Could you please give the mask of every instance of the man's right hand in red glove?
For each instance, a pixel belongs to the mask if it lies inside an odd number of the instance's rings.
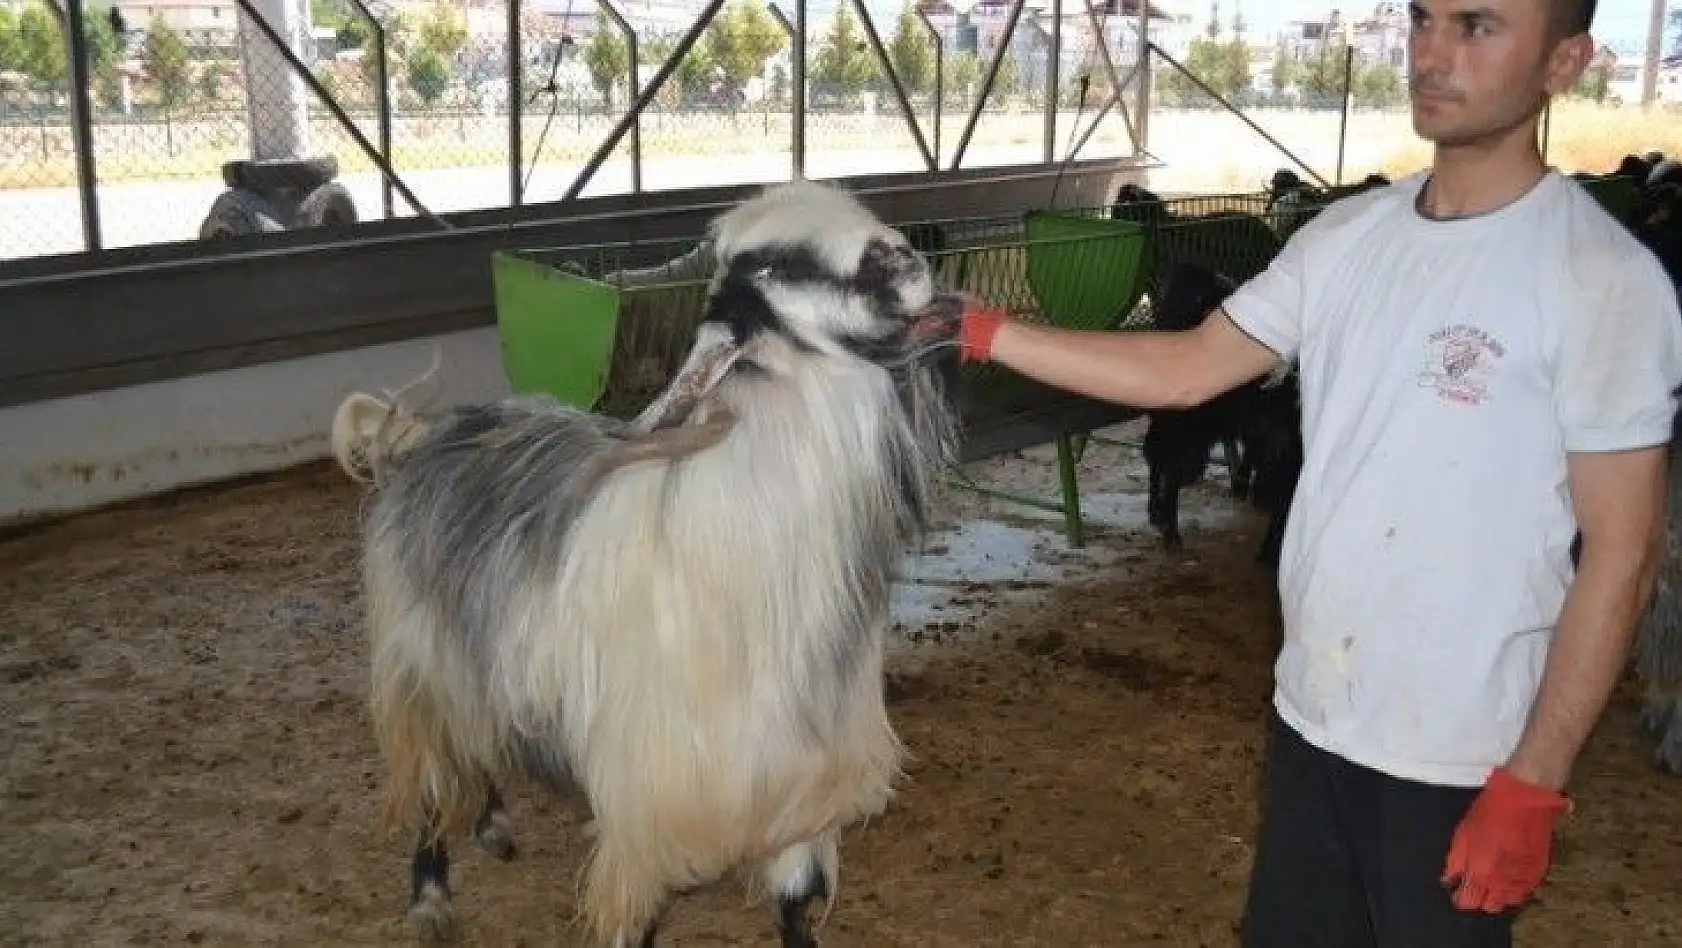
[[[959,337],[961,362],[984,362],[990,357],[992,342],[1000,326],[1008,316],[1004,308],[993,306],[977,298],[966,299],[961,318]]]

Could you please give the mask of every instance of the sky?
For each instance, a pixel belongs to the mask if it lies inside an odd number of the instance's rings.
[[[1339,9],[1348,15],[1364,15],[1376,4],[1373,0],[1242,0],[1242,8],[1249,25],[1258,32],[1269,33],[1294,20],[1315,19],[1325,16],[1331,9]],[[1637,53],[1644,48],[1652,0],[1600,0],[1593,33],[1602,41],[1620,52]],[[1196,20],[1207,19],[1210,0],[1153,0],[1160,6],[1173,12],[1189,14]],[[1221,0],[1221,18],[1229,23],[1235,0]],[[1671,0],[1671,8],[1678,6],[1678,0]]]

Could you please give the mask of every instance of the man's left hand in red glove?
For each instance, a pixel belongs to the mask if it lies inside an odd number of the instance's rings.
[[[1556,790],[1518,778],[1504,766],[1495,769],[1453,835],[1442,882],[1453,889],[1453,902],[1460,910],[1499,913],[1521,905],[1542,883],[1550,867],[1553,830],[1558,817],[1569,808],[1569,798]]]

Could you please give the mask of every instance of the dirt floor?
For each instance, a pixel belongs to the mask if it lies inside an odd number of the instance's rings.
[[[407,895],[407,845],[370,830],[381,777],[366,718],[355,555],[357,490],[330,470],[319,468],[83,518],[0,543],[0,727],[7,751],[0,769],[0,945],[405,945],[411,940],[401,914]],[[1205,486],[1187,493],[1187,550],[1167,557],[1144,528],[1136,447],[1094,446],[1081,473],[1097,518],[1087,550],[1069,551],[1047,517],[955,492],[933,555],[966,543],[972,569],[905,593],[905,644],[894,653],[889,684],[895,722],[916,757],[901,799],[884,817],[845,838],[839,902],[824,934],[827,946],[1232,945],[1252,848],[1256,784],[1276,637],[1273,581],[1251,561],[1262,521]],[[1653,946],[1682,944],[1682,781],[1658,776],[1622,693],[1580,765],[1580,812],[1561,827],[1551,885],[1521,924],[1522,946]],[[504,865],[465,845],[455,851],[453,882],[471,945],[565,945],[582,845],[574,815],[520,785],[511,799],[522,854]],[[676,902],[664,944],[774,945],[768,914],[726,884]],[[1050,492],[1054,474],[1044,462],[1002,459],[974,469],[989,479]],[[1003,537],[1032,562],[1000,562]]]

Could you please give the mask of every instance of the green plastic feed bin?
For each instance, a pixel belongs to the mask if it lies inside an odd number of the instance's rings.
[[[564,402],[627,418],[644,408],[678,370],[691,345],[702,310],[706,283],[698,280],[681,280],[621,288],[608,280],[615,271],[666,261],[694,248],[695,240],[493,252],[492,259],[493,290],[503,363],[512,390],[522,394],[546,393]]]
[[[597,406],[606,388],[620,305],[620,293],[615,287],[535,260],[520,251],[497,251],[492,254],[494,299],[503,365],[512,389],[519,394],[547,393],[568,404],[589,408]]]

